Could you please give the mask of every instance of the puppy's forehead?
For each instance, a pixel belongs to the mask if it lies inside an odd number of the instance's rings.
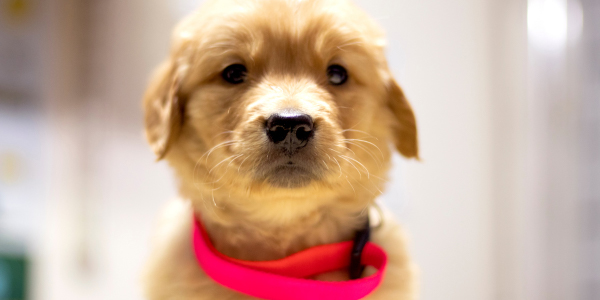
[[[236,56],[259,65],[269,64],[283,66],[292,62],[303,65],[324,63],[343,51],[369,52],[368,47],[383,47],[383,36],[378,27],[371,23],[364,13],[347,1],[340,0],[217,0],[209,3],[198,12],[184,21],[176,31],[176,39],[183,48],[193,49],[196,54],[214,62],[216,57]]]

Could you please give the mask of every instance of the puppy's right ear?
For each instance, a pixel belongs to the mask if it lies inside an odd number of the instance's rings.
[[[145,134],[148,141],[158,160],[163,159],[170,147],[177,138],[181,128],[182,122],[183,104],[179,96],[180,78],[174,63],[169,60],[161,65],[156,71],[144,96],[143,102],[145,117]]]

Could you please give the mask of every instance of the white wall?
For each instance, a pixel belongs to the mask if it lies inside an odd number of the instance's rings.
[[[169,8],[167,4],[180,3],[182,8],[192,1],[142,0],[105,0],[96,2],[86,20],[91,33],[84,54],[91,58],[91,68],[71,71],[87,78],[89,84],[78,96],[75,92],[64,100],[56,89],[52,98],[59,103],[79,102],[79,96],[85,98],[74,121],[64,117],[60,106],[50,105],[53,133],[61,142],[74,143],[78,150],[57,142],[53,143],[55,167],[65,162],[66,168],[54,175],[53,184],[61,187],[63,192],[53,194],[48,205],[48,226],[44,231],[47,237],[41,247],[41,266],[36,275],[36,299],[62,300],[97,299],[126,300],[141,299],[138,276],[145,256],[154,219],[160,207],[174,191],[170,173],[163,164],[154,165],[152,156],[142,137],[140,98],[149,72],[165,56],[174,14],[182,9]],[[423,161],[406,163],[398,160],[384,201],[396,211],[412,237],[411,249],[421,269],[421,300],[466,299],[479,300],[492,299],[493,288],[492,214],[491,79],[491,28],[489,22],[491,0],[400,0],[362,0],[357,2],[382,23],[389,35],[389,58],[396,75],[411,101],[417,114]],[[57,51],[57,56],[64,56],[61,39],[48,41]],[[72,165],[72,157],[78,157],[85,169],[80,170]],[[72,0],[52,0],[57,3],[68,3]],[[67,73],[64,78],[78,77]]]
[[[394,180],[384,198],[389,205],[396,208],[412,239],[411,250],[421,269],[421,293],[424,300],[447,299],[492,299],[494,290],[492,195],[492,136],[491,47],[490,0],[430,1],[357,1],[384,25],[390,41],[388,53],[391,64],[416,112],[420,137],[422,162],[401,163],[392,172]]]
[[[166,1],[108,1],[51,0],[43,3],[47,25],[45,42],[47,50],[45,96],[48,121],[46,151],[49,163],[46,167],[47,182],[46,213],[36,249],[32,299],[47,300],[120,300],[142,299],[140,280],[141,269],[148,253],[150,238],[158,211],[169,198],[175,195],[173,179],[165,164],[157,164],[143,137],[141,106],[141,97],[151,70],[166,55],[171,28],[174,22]]]

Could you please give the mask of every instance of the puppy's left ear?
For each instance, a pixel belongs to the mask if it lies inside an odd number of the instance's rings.
[[[179,96],[180,78],[174,63],[167,61],[158,68],[152,79],[144,97],[143,103],[145,115],[145,129],[146,137],[153,151],[156,155],[158,160],[163,159],[170,147],[177,138],[181,129],[183,104]]]
[[[407,158],[414,158],[419,159],[418,139],[417,135],[416,120],[413,111],[402,90],[394,79],[390,78],[388,86],[388,108],[392,111],[394,118],[392,125],[392,129],[395,146],[400,153]]]

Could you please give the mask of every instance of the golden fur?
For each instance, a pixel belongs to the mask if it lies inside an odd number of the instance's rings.
[[[201,217],[217,249],[228,256],[248,260],[268,260],[281,258],[315,245],[350,240],[364,218],[365,213],[381,193],[390,164],[391,144],[407,158],[418,158],[417,134],[414,115],[400,88],[391,76],[384,55],[384,37],[379,28],[360,10],[346,0],[218,0],[207,3],[202,9],[185,19],[175,30],[170,56],[157,71],[144,98],[146,133],[148,141],[159,159],[165,158],[173,168],[179,181],[180,199],[170,204],[161,223],[147,271],[145,286],[148,298],[153,300],[250,299],[212,282],[196,264],[189,242],[192,211]],[[285,186],[273,184],[269,167],[277,154],[270,151],[264,127],[266,119],[273,114],[290,107],[313,117],[316,133],[301,158],[310,165],[310,179],[307,183]],[[406,250],[400,227],[388,216],[381,227],[374,231],[372,240],[386,249],[391,258],[384,284],[367,299],[415,299],[414,271]],[[247,80],[243,84],[231,85],[221,78],[222,69],[232,64],[244,64],[248,70]],[[349,81],[341,86],[329,85],[325,71],[330,64],[340,64],[348,70]],[[337,272],[321,277],[328,280],[345,280],[345,272]]]

